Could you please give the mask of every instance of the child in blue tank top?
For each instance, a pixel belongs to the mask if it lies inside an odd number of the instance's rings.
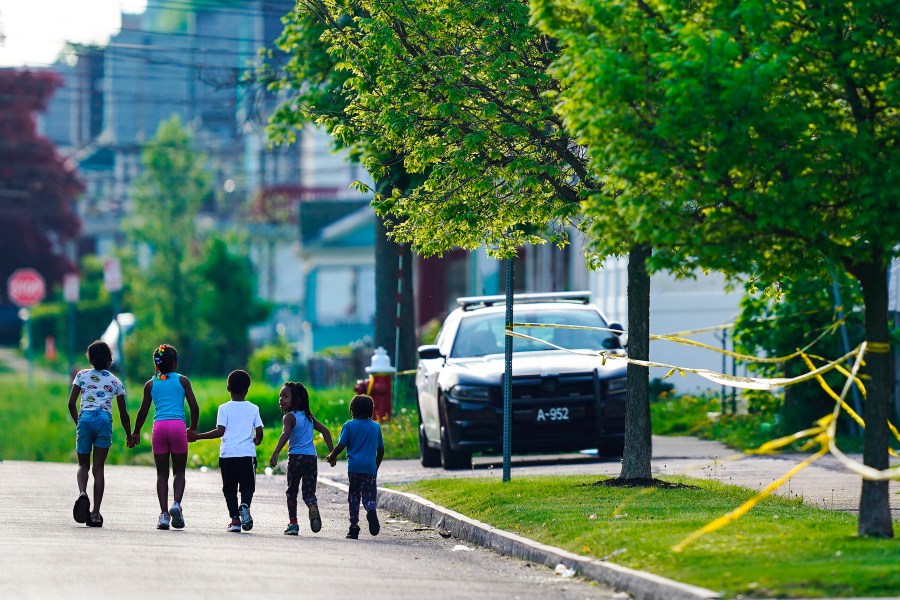
[[[289,524],[283,534],[288,535],[299,535],[299,527],[297,520],[297,504],[298,488],[301,488],[302,498],[309,510],[310,529],[316,534],[321,528],[321,519],[316,497],[317,457],[314,442],[314,431],[320,432],[330,452],[334,447],[330,432],[324,425],[314,418],[310,410],[308,392],[302,384],[288,381],[279,392],[279,405],[284,414],[283,421],[283,431],[270,459],[270,466],[275,467],[282,449],[289,441],[287,480],[288,487],[286,492],[289,517]]]
[[[185,485],[185,475],[188,452],[188,444],[184,405],[186,400],[190,409],[190,430],[196,433],[199,416],[199,409],[189,378],[175,372],[178,362],[178,353],[172,345],[162,344],[153,353],[156,374],[144,386],[142,403],[139,409],[132,438],[133,444],[140,444],[140,432],[152,403],[154,407],[154,417],[151,441],[157,476],[157,492],[161,511],[157,525],[158,529],[168,530],[170,526],[179,529],[184,527],[183,511],[181,506]],[[174,503],[167,509],[170,456],[173,476],[173,487]]]

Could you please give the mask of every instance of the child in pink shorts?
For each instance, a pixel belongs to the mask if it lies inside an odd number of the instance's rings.
[[[186,399],[191,414],[190,429],[196,432],[199,415],[199,408],[188,378],[175,372],[178,360],[177,351],[172,345],[162,344],[153,353],[156,374],[144,386],[142,403],[137,415],[132,442],[136,444],[140,443],[140,431],[148,414],[151,402],[154,406],[154,417],[152,433],[152,449],[157,472],[157,491],[161,512],[157,525],[158,529],[168,530],[170,526],[179,530],[185,526],[181,504],[185,486],[185,475],[188,452],[188,444],[184,404]],[[174,503],[168,508],[168,484],[170,457],[173,479]]]

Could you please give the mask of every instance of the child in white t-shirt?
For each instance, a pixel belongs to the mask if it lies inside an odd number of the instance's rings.
[[[219,406],[216,429],[204,433],[188,434],[189,441],[222,438],[220,450],[219,465],[223,482],[223,489],[230,518],[227,530],[232,532],[249,531],[254,526],[250,511],[250,506],[255,489],[256,457],[256,447],[261,443],[263,436],[263,427],[258,406],[245,400],[251,381],[249,374],[241,369],[228,374],[227,389],[231,395],[231,400]],[[238,506],[238,492],[240,488],[241,504]]]

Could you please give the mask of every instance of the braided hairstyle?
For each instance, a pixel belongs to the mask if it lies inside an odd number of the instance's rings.
[[[162,344],[154,350],[153,355],[155,366],[155,377],[163,380],[167,379],[168,374],[174,371],[177,365],[178,358],[177,351],[173,346],[166,344]]]
[[[302,383],[289,381],[284,384],[290,392],[291,402],[290,411],[302,411],[311,422],[314,420],[310,408],[308,391]]]

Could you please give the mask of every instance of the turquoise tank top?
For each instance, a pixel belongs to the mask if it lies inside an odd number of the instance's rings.
[[[290,434],[288,455],[310,455],[315,456],[316,452],[313,439],[314,433],[313,423],[307,417],[303,411],[291,411],[295,418],[295,425]]]
[[[185,391],[180,381],[180,375],[173,372],[167,374],[165,379],[154,378],[151,390],[151,396],[155,408],[154,421],[171,420],[185,420],[185,411],[184,407],[185,397]]]

